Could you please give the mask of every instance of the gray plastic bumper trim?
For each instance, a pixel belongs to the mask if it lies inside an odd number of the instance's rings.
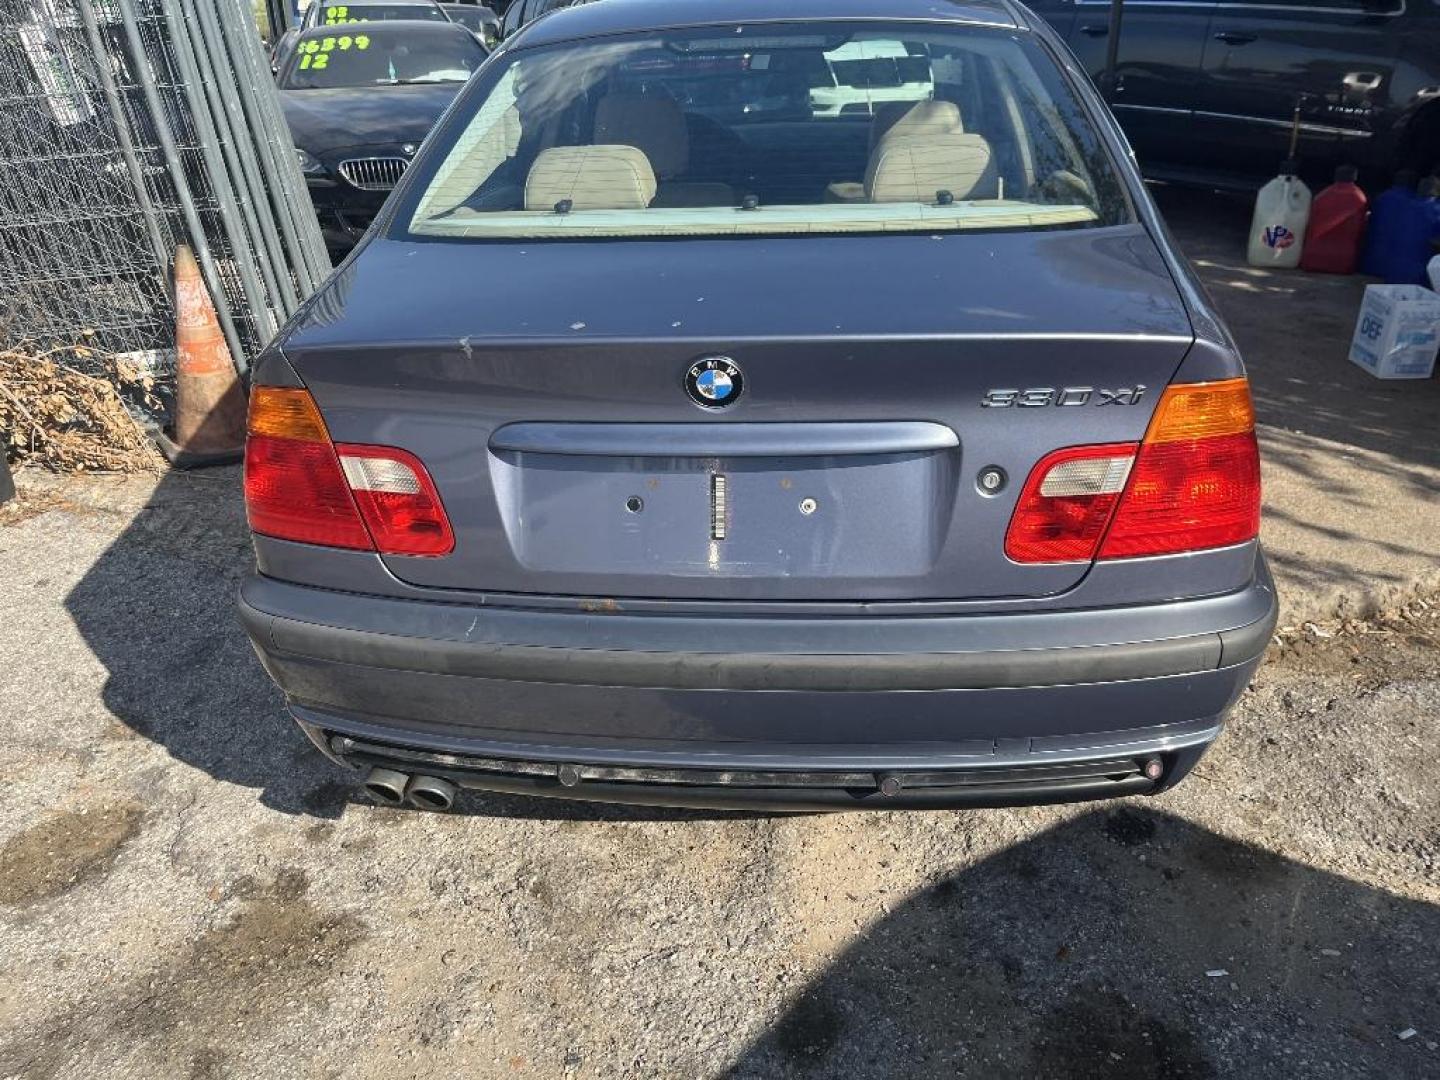
[[[709,631],[697,636],[690,621],[660,617],[521,612],[342,595],[252,577],[242,588],[240,612],[248,633],[263,652],[373,668],[537,683],[683,689],[835,691],[840,692],[1038,687],[1192,674],[1246,662],[1262,654],[1277,617],[1273,588],[1253,588],[1263,614],[1233,629],[1143,639],[1160,625],[1151,616],[1184,604],[1131,611],[1132,620],[1114,619],[1115,611],[948,619],[843,620],[846,636],[806,635],[789,620],[703,620]],[[1093,634],[1133,632],[1134,639],[1092,644],[1075,641],[1087,623]],[[298,617],[309,608],[320,622]],[[908,639],[909,648],[896,650],[897,639]],[[557,627],[571,643],[557,643]],[[674,648],[662,647],[668,630]]]

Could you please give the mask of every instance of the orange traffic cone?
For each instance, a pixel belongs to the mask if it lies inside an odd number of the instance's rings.
[[[180,244],[175,251],[175,289],[177,374],[173,430],[162,434],[158,441],[169,462],[180,469],[233,462],[241,459],[244,444],[246,403],[210,297],[190,247]]]

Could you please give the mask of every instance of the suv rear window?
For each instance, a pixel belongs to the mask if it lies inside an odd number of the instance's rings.
[[[497,59],[467,93],[413,182],[396,219],[403,234],[453,238],[636,237],[1031,229],[1112,224],[1128,216],[1128,204],[1093,125],[1049,55],[1027,34],[967,26],[826,23],[682,29],[514,51]]]

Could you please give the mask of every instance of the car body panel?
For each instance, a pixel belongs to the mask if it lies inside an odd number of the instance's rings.
[[[472,745],[503,738],[532,747],[608,748],[632,763],[664,761],[677,767],[732,750],[727,766],[756,755],[768,766],[792,744],[848,764],[865,754],[966,753],[1000,738],[1045,739],[1142,729],[1180,719],[1155,708],[1182,686],[1189,718],[1212,719],[1223,714],[1268,643],[1275,619],[1275,593],[1264,563],[1256,560],[1250,586],[1225,596],[1091,612],[840,619],[760,616],[725,619],[616,612],[553,612],[355,597],[251,578],[241,592],[246,627],[297,706],[419,736],[442,727]],[[557,707],[535,711],[539,683]],[[1088,698],[1109,708],[1098,714],[1079,706]],[[1153,699],[1137,688],[1147,682],[1160,692]]]
[[[514,44],[532,47],[599,36],[648,30],[710,25],[732,26],[737,23],[883,20],[889,22],[910,20],[933,23],[1015,28],[1023,25],[1016,6],[1001,0],[898,0],[880,9],[865,0],[796,0],[781,6],[769,0],[697,0],[681,4],[670,0],[626,0],[622,4],[594,3],[571,6],[541,22],[528,23],[523,40],[517,37]]]
[[[1078,442],[1139,440],[1157,395],[1184,358],[1193,338],[1184,308],[1153,242],[1135,225],[1115,229],[955,236],[686,242],[684,258],[665,258],[663,242],[467,245],[376,242],[332,284],[332,302],[288,336],[283,351],[317,399],[337,441],[400,444],[426,460],[456,529],[456,552],[444,558],[388,557],[390,571],[413,584],[453,589],[688,598],[927,599],[1052,594],[1073,586],[1089,563],[1021,566],[1004,558],[1001,542],[1021,479],[1045,452]],[[777,444],[764,459],[698,444],[682,454],[526,452],[494,447],[496,429],[513,422],[658,424],[696,421],[698,411],[680,388],[684,370],[702,355],[729,355],[744,369],[749,387],[742,401],[711,420],[769,427],[784,423],[926,421],[954,432],[956,447],[923,453],[883,447],[822,458]],[[1072,406],[988,408],[986,394],[997,387],[1089,390]],[[718,548],[705,528],[711,473],[730,477],[732,531]],[[790,286],[821,265],[843,266],[865,259],[866,275],[831,275],[799,305]],[[478,310],[467,302],[474,280],[498,275],[509,265],[504,303]],[[1016,481],[996,498],[979,494],[970,478],[980,467],[997,465]],[[1134,404],[1098,405],[1100,388],[1138,392]],[[403,341],[377,345],[402,324],[412,328]],[[807,497],[822,508],[807,517],[795,508]],[[624,507],[632,493],[646,500],[641,514]]]
[[[446,84],[280,91],[283,110],[296,144],[328,164],[339,159],[345,152],[368,153],[377,148],[417,147],[463,84]]]
[[[1176,124],[1177,117],[1190,117],[1197,98],[1210,21],[1215,9],[1214,3],[1177,3],[1149,4],[1142,2],[1125,4],[1118,85],[1111,104],[1140,160],[1203,166],[1214,151],[1185,124]],[[1091,78],[1101,79],[1108,48],[1109,4],[1098,0],[1042,0],[1034,6],[1036,11],[1053,21]]]

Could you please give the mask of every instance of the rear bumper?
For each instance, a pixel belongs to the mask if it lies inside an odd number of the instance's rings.
[[[1248,682],[1271,636],[1277,611],[1274,588],[1259,556],[1250,586],[1222,597],[1104,610],[957,616],[729,617],[520,609],[360,596],[252,577],[242,587],[239,611],[258,653],[316,746],[343,764],[446,776],[463,786],[625,802],[799,809],[856,806],[1002,805],[1065,801],[1162,790],[1183,776],[1218,733],[1224,712]],[[1164,769],[1158,781],[1144,775],[1143,764],[1158,756]]]

